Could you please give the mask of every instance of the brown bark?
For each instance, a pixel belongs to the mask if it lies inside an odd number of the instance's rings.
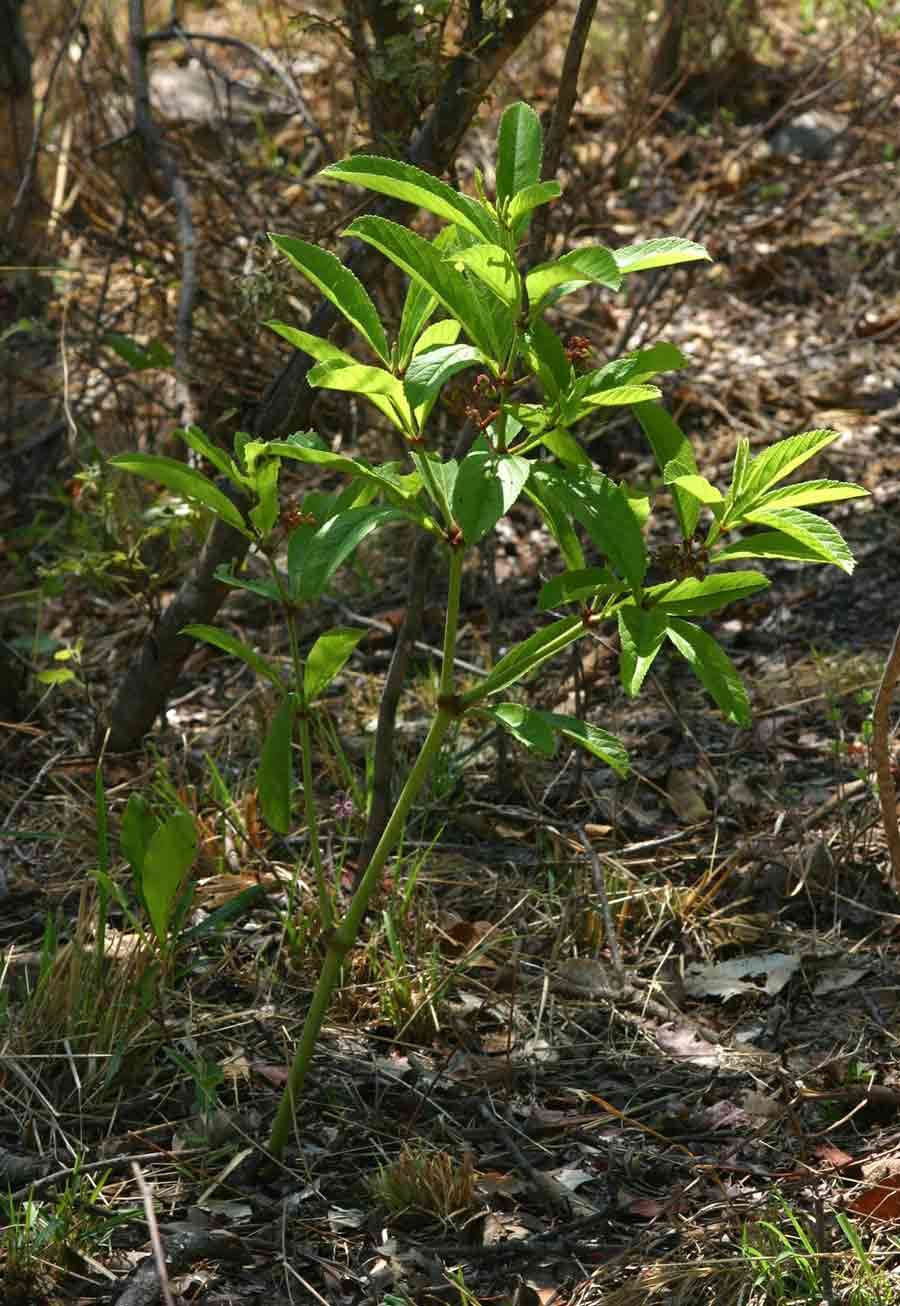
[[[21,0],[0,0],[0,216],[0,234],[14,248],[27,241],[35,234],[32,228],[37,192],[33,182],[24,195],[19,198],[19,189],[26,175],[34,128],[34,101],[31,71],[31,57],[22,25]],[[15,218],[10,230],[3,230],[10,215]]]

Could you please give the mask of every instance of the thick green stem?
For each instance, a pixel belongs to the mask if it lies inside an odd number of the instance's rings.
[[[288,1139],[295,1111],[334,990],[339,982],[344,959],[354,945],[364,917],[387,860],[401,838],[409,811],[424,784],[436,756],[455,718],[451,698],[453,683],[453,667],[460,598],[463,551],[460,547],[451,553],[451,560],[441,679],[441,703],[418,757],[409,774],[394,809],[351,902],[344,920],[332,931],[325,957],[269,1140],[269,1150],[276,1158],[281,1156]]]

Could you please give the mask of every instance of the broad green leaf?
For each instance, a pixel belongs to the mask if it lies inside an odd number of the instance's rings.
[[[497,244],[479,243],[448,253],[445,260],[458,271],[466,270],[478,279],[498,299],[508,308],[517,311],[521,296],[521,281],[518,271],[509,255]]]
[[[437,395],[447,380],[466,368],[486,365],[485,357],[480,350],[468,344],[451,344],[430,349],[415,356],[410,363],[403,382],[409,403],[413,408],[417,408]]]
[[[454,491],[459,469],[458,461],[452,459],[442,460],[438,456],[416,453],[412,455],[417,466],[427,458],[430,477],[422,472],[422,482],[430,498],[434,499],[445,521],[452,521],[452,511],[450,505]]]
[[[201,473],[176,460],[160,455],[151,455],[139,453],[129,453],[112,456],[108,461],[110,465],[158,483],[187,498],[194,499],[209,509],[219,518],[245,535],[251,534],[239,510],[217,486]]]
[[[334,574],[367,535],[379,527],[388,523],[411,520],[409,514],[398,509],[385,507],[367,507],[350,509],[324,523],[306,544],[300,556],[295,556],[289,548],[289,573],[291,596],[296,601],[307,601],[319,598]]]
[[[390,372],[385,369],[358,363],[345,364],[341,361],[323,361],[315,365],[308,374],[308,382],[311,386],[363,395],[370,400],[404,433],[411,434],[414,429],[412,414],[408,404],[402,382]]]
[[[804,463],[840,437],[840,432],[828,429],[818,429],[799,434],[777,442],[760,453],[749,465],[741,499],[754,498],[782,480]]]
[[[526,285],[531,315],[535,315],[547,295],[557,287],[568,284],[574,290],[580,285],[597,283],[617,291],[621,283],[621,275],[611,252],[608,248],[598,245],[582,247],[562,256],[557,260],[537,266],[526,276]]]
[[[410,278],[402,312],[397,341],[397,365],[401,374],[408,365],[410,359],[420,346],[422,333],[438,305],[438,299],[420,281]],[[457,244],[456,227],[449,227],[442,230],[432,242],[433,247],[440,253]]]
[[[517,703],[509,702],[484,710],[510,734],[529,749],[551,757],[557,749],[557,740],[553,729],[544,719],[545,714],[533,711]]]
[[[852,483],[832,480],[818,480],[788,485],[768,492],[755,502],[754,508],[785,507],[799,507],[805,505],[837,501],[868,496],[870,492],[861,486]]]
[[[621,274],[701,260],[711,261],[710,255],[703,246],[687,239],[672,237],[652,239],[611,251],[615,263]]]
[[[492,318],[486,313],[473,288],[442,257],[431,243],[400,225],[375,216],[364,216],[353,222],[345,234],[359,238],[376,247],[409,276],[423,284],[460,323],[473,343],[492,357],[497,357],[500,346]]]
[[[214,575],[216,580],[233,588],[242,589],[255,594],[277,604],[281,602],[281,596],[277,587],[273,581],[249,580],[234,573],[230,564],[220,564],[215,570]]]
[[[174,434],[182,439],[192,449],[210,462],[236,485],[241,486],[245,484],[245,480],[231,456],[212,441],[201,429],[194,425],[175,430]]]
[[[293,774],[291,747],[295,711],[293,701],[285,695],[272,720],[261,752],[257,783],[259,798],[264,818],[269,826],[279,834],[288,834],[290,827]]]
[[[779,531],[754,533],[743,540],[724,547],[712,554],[710,560],[712,564],[740,559],[773,558],[812,563],[832,563],[831,557],[823,555],[818,546],[812,546]]]
[[[256,465],[252,479],[252,488],[259,500],[249,513],[250,519],[261,537],[266,537],[272,530],[279,517],[279,506],[278,485],[281,461],[277,458],[269,458]]]
[[[102,343],[109,347],[135,371],[142,371],[160,368],[170,368],[174,362],[174,357],[170,350],[159,341],[154,339],[147,346],[142,346],[131,338],[118,332],[106,332],[102,339]]]
[[[432,349],[442,346],[456,344],[461,330],[460,324],[453,318],[445,318],[433,323],[423,330],[413,348],[412,357],[416,358]]]
[[[687,578],[675,584],[672,588],[658,587],[646,591],[647,601],[655,601],[654,609],[671,615],[696,616],[718,611],[730,603],[744,600],[752,594],[769,587],[770,582],[765,575],[751,570],[708,575],[702,579]]]
[[[538,595],[538,609],[544,611],[563,603],[589,600],[598,597],[623,592],[623,585],[607,567],[592,567],[569,570],[545,583]]]
[[[686,474],[696,474],[698,470],[690,442],[670,414],[660,404],[650,403],[635,406],[634,412],[651,447],[659,469],[664,474],[667,466],[676,459]],[[693,534],[700,516],[701,506],[696,498],[675,487],[673,493],[675,507],[683,539],[689,539]]]
[[[510,455],[498,455],[474,449],[461,462],[455,484],[451,508],[454,518],[461,528],[466,543],[472,545],[486,535],[517,500],[530,474],[532,464],[526,459]]]
[[[746,690],[735,667],[724,651],[710,635],[695,625],[677,618],[670,618],[666,631],[668,638],[691,665],[695,673],[727,718],[742,726],[748,726],[751,721],[751,712]]]
[[[300,350],[319,362],[332,361],[340,361],[346,364],[356,364],[357,360],[352,355],[321,338],[277,320],[268,320],[265,325]]]
[[[662,394],[658,387],[651,385],[636,385],[632,384],[608,388],[591,393],[585,396],[582,404],[589,409],[606,406],[638,405],[659,400]]]
[[[542,128],[539,117],[530,106],[521,101],[509,106],[502,115],[497,138],[496,191],[498,204],[503,205],[527,187],[535,185],[539,181],[543,148]]]
[[[304,696],[307,704],[314,702],[323,692],[341,670],[367,631],[358,628],[336,627],[319,636],[307,655],[304,672]]]
[[[541,711],[537,714],[544,718],[553,729],[581,746],[608,765],[620,778],[625,778],[630,770],[630,763],[627,751],[618,739],[607,731],[571,716]]]
[[[141,883],[142,898],[158,942],[162,947],[166,944],[172,914],[186,876],[196,858],[198,841],[195,822],[188,813],[179,810],[160,825],[151,838],[144,855]]]
[[[628,694],[633,697],[637,695],[662,644],[666,631],[666,616],[656,608],[647,610],[632,604],[626,604],[617,612],[620,642],[619,666],[621,683]]]
[[[348,182],[401,200],[428,211],[469,231],[478,238],[493,241],[499,236],[497,225],[482,205],[417,167],[397,160],[359,154],[323,168],[319,176]]]
[[[517,235],[521,228],[521,220],[530,214],[535,208],[559,198],[562,192],[560,184],[556,181],[551,180],[530,185],[519,191],[512,199],[507,213],[508,219]]]
[[[504,689],[528,675],[548,659],[554,656],[585,633],[584,623],[579,615],[560,619],[535,633],[514,647],[502,657],[484,680],[461,696],[463,708],[473,706],[489,695]]]
[[[183,628],[179,633],[205,642],[241,660],[257,674],[270,681],[278,687],[282,689],[282,679],[278,672],[270,663],[247,644],[228,632],[210,625],[194,623]]]
[[[671,463],[666,467],[665,481],[667,485],[674,486],[695,498],[699,503],[710,506],[723,504],[724,500],[723,494],[704,477],[698,474],[678,474],[670,478]]]
[[[538,485],[533,475],[525,489],[525,495],[537,507],[542,519],[559,547],[566,566],[573,571],[584,567],[584,553],[576,533],[564,508],[547,484]]]
[[[540,315],[532,323],[525,335],[524,350],[526,358],[533,371],[537,372],[546,394],[554,401],[571,387],[573,376],[573,368],[560,339]]]
[[[822,561],[833,563],[848,574],[852,574],[856,564],[853,555],[840,533],[828,522],[822,518],[801,509],[792,508],[778,509],[773,508],[756,510],[745,514],[745,519],[759,525],[768,526],[793,538],[811,550],[815,550]]]
[[[272,453],[329,468],[343,474],[370,482],[391,498],[409,502],[409,509],[413,510],[413,502],[421,487],[417,474],[400,474],[393,470],[394,465],[384,464],[376,469],[363,462],[329,450],[296,445],[289,441],[270,441],[267,446]]]
[[[648,561],[641,529],[625,493],[607,477],[598,472],[589,472],[583,468],[560,468],[551,466],[536,466],[533,475],[539,485],[548,483],[556,500],[582,524],[597,548],[608,557],[616,570],[635,588],[641,587]]]
[[[138,888],[140,889],[146,852],[159,823],[146,799],[139,793],[133,792],[130,796],[123,815],[119,839],[120,848],[131,868]]]
[[[593,465],[590,457],[574,437],[567,431],[562,428],[556,428],[541,437],[541,443],[555,455],[562,463],[575,467],[589,467]]]
[[[76,673],[69,668],[60,668],[56,669],[50,669],[39,672],[36,677],[39,683],[52,686],[68,683],[77,680]]]
[[[305,277],[332,303],[356,329],[383,362],[389,363],[390,352],[385,332],[374,304],[365,288],[352,271],[333,254],[319,247],[297,238],[269,233],[269,239],[289,260],[298,271]]]

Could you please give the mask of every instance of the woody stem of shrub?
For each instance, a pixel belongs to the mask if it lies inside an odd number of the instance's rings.
[[[319,1035],[335,989],[339,983],[344,961],[354,945],[371,899],[380,881],[385,864],[401,838],[410,809],[422,788],[443,742],[456,717],[453,702],[453,666],[457,634],[464,549],[460,546],[451,549],[449,579],[438,709],[418,757],[408,776],[391,815],[342,922],[333,929],[285,1089],[273,1124],[269,1142],[269,1152],[278,1159],[282,1155],[290,1133],[296,1105],[300,1098]]]

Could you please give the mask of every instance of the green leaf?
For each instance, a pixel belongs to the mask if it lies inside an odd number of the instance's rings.
[[[575,742],[605,763],[623,779],[629,774],[630,763],[627,751],[618,739],[607,731],[571,716],[541,711],[539,714],[551,725],[554,730]]]
[[[278,604],[281,600],[281,596],[277,587],[272,581],[252,580],[245,579],[234,572],[230,564],[219,564],[214,573],[215,579],[231,587],[245,590]]]
[[[573,290],[586,284],[597,283],[617,291],[621,283],[621,276],[611,251],[603,245],[581,247],[564,255],[555,261],[536,266],[526,277],[526,284],[530,310],[533,317],[539,311],[543,300],[556,288],[564,285]]]
[[[666,629],[666,617],[657,609],[646,610],[631,604],[626,604],[617,612],[620,642],[619,666],[621,683],[628,694],[633,697],[637,695],[665,637]]]
[[[560,339],[540,315],[532,323],[525,335],[524,346],[527,360],[533,371],[537,373],[547,395],[554,401],[570,389],[573,377],[573,369]]]
[[[713,564],[740,559],[772,558],[813,563],[832,563],[831,557],[823,555],[818,547],[813,547],[779,531],[754,533],[742,541],[736,542],[715,552],[710,559]]]
[[[785,478],[800,466],[840,437],[840,432],[828,429],[818,429],[796,435],[777,442],[766,449],[750,462],[741,495],[742,500],[757,496]]]
[[[145,346],[140,345],[130,337],[117,332],[106,332],[102,339],[102,343],[110,348],[134,370],[139,371],[171,367],[174,362],[174,355],[158,340],[154,339]]]
[[[68,668],[60,668],[58,669],[51,669],[42,671],[37,674],[36,679],[40,683],[52,686],[65,684],[77,680],[76,672]]]
[[[223,492],[206,477],[199,472],[174,459],[163,456],[138,453],[114,455],[108,460],[109,465],[159,483],[178,494],[197,501],[212,511],[219,518],[245,535],[251,534],[239,510]]]
[[[625,274],[699,260],[711,261],[710,255],[703,246],[687,239],[672,237],[652,239],[620,248],[611,252],[615,263],[621,274]]]
[[[724,495],[704,477],[698,474],[678,474],[670,478],[669,470],[674,465],[677,470],[678,464],[671,464],[667,467],[664,480],[667,485],[674,486],[696,499],[701,504],[709,506],[719,505],[724,502]]]
[[[248,645],[228,632],[206,624],[194,623],[186,626],[179,633],[205,642],[241,660],[257,674],[270,681],[279,688],[283,688],[282,680],[277,670],[263,657]]]
[[[141,895],[156,937],[161,946],[166,945],[171,917],[185,878],[196,858],[198,841],[195,822],[187,812],[179,811],[171,816],[156,829],[146,849],[141,878]]]
[[[848,574],[852,574],[856,564],[853,555],[840,533],[828,522],[814,514],[793,508],[778,509],[772,508],[756,510],[744,514],[746,520],[761,525],[771,527],[793,538],[805,547],[815,552],[820,560],[834,564]]]
[[[341,361],[347,364],[355,364],[357,361],[352,355],[323,339],[278,320],[268,320],[265,325],[297,348],[319,362],[332,361]]]
[[[695,625],[676,618],[670,618],[666,634],[679,652],[691,665],[695,673],[727,718],[742,726],[748,726],[751,721],[750,705],[745,688],[735,667],[724,651],[712,637]]]
[[[140,793],[134,792],[130,795],[123,815],[119,839],[120,848],[130,866],[139,890],[141,884],[146,853],[152,838],[159,824],[150,806]]]
[[[490,709],[485,709],[486,713],[499,723],[506,731],[529,749],[551,757],[557,749],[557,739],[551,726],[543,719],[545,714],[531,710],[517,703],[510,702],[500,704]]]
[[[535,185],[539,181],[543,148],[542,128],[539,117],[530,106],[521,101],[507,107],[501,118],[497,141],[496,176],[496,192],[498,204],[502,206],[527,187]]]
[[[563,603],[590,600],[597,597],[623,592],[624,587],[608,567],[591,567],[568,570],[544,584],[538,596],[538,609],[544,611]]]
[[[363,462],[329,450],[297,445],[289,441],[270,441],[267,446],[272,453],[327,468],[346,475],[367,481],[392,498],[408,502],[411,510],[415,498],[421,487],[419,479],[415,474],[402,475],[395,472],[390,464],[385,464],[376,469]]]
[[[658,387],[650,385],[636,385],[632,384],[603,389],[586,395],[583,400],[584,407],[590,408],[605,406],[637,405],[658,400],[661,396],[661,392]]]
[[[409,514],[398,509],[385,507],[366,507],[350,509],[324,523],[306,544],[301,554],[295,557],[289,548],[289,573],[291,594],[295,601],[309,601],[320,597],[334,574],[367,535],[382,525],[392,522],[411,520]]]
[[[697,474],[698,469],[692,448],[688,439],[671,416],[661,405],[650,403],[635,406],[634,412],[651,447],[659,469],[664,475],[667,466],[676,460],[686,474]],[[693,534],[700,516],[701,505],[695,497],[674,486],[673,498],[681,532],[684,539],[689,539]]]
[[[647,600],[655,599],[655,590],[662,591],[655,602],[654,609],[673,615],[696,616],[719,611],[730,603],[744,600],[752,594],[769,587],[770,582],[764,574],[752,571],[740,571],[706,576],[702,579],[686,578],[670,588],[663,586],[646,591]]]
[[[278,484],[280,469],[280,460],[276,458],[268,458],[257,464],[252,475],[252,488],[259,501],[250,511],[249,516],[261,537],[266,537],[272,530],[279,517],[279,507]]]
[[[191,448],[211,463],[237,486],[242,486],[247,483],[231,456],[213,442],[201,429],[194,425],[175,430],[174,434],[182,439]]]
[[[522,229],[522,219],[531,213],[535,208],[559,198],[562,192],[560,184],[555,179],[530,185],[522,189],[512,198],[507,214],[508,220],[512,225],[517,235]]]
[[[401,431],[410,434],[414,429],[412,414],[408,404],[402,382],[386,369],[363,364],[329,360],[318,363],[309,371],[307,380],[310,385],[333,390],[360,394],[371,400]]]
[[[498,299],[508,308],[517,311],[521,297],[521,281],[517,268],[508,254],[498,244],[478,243],[457,250],[448,254],[445,260],[458,271],[465,269],[478,279]]]
[[[525,489],[525,495],[537,507],[542,519],[559,547],[564,561],[569,569],[576,570],[584,567],[584,553],[576,533],[562,504],[547,484],[538,484],[533,475]]]
[[[366,632],[362,629],[343,627],[336,627],[318,637],[307,655],[304,672],[304,696],[307,704],[313,703],[323,692],[341,670]]]
[[[569,432],[562,428],[557,428],[541,436],[541,442],[548,449],[563,463],[573,467],[584,467],[588,468],[593,465],[589,455]]]
[[[408,275],[421,283],[459,321],[473,343],[495,359],[499,352],[499,343],[491,317],[484,311],[473,289],[435,249],[431,243],[400,225],[375,216],[364,216],[352,223],[346,234],[357,237],[377,248]]]
[[[547,659],[554,656],[586,632],[580,615],[560,619],[535,633],[514,647],[500,659],[485,679],[472,689],[462,695],[462,706],[468,707],[520,680],[535,670]]]
[[[385,332],[374,304],[366,289],[351,270],[330,252],[297,238],[269,233],[269,239],[310,282],[333,304],[356,329],[382,361],[387,364],[390,360],[390,352]]]
[[[472,546],[486,534],[517,500],[530,474],[532,465],[527,459],[510,455],[499,455],[474,449],[462,460],[456,479],[451,507],[454,518],[461,528],[466,543]]]
[[[799,507],[805,505],[832,502],[868,496],[870,492],[863,487],[852,483],[825,479],[784,486],[766,493],[754,504],[754,508],[783,507]]]
[[[430,212],[469,231],[478,238],[493,241],[499,237],[497,225],[483,206],[426,172],[408,163],[386,158],[359,154],[330,165],[321,171],[319,176],[348,182],[401,200]]]
[[[623,490],[601,473],[580,468],[562,468],[550,466],[535,467],[533,477],[539,484],[549,484],[556,498],[584,527],[597,548],[608,557],[614,567],[633,588],[640,588],[648,565],[647,555],[640,526]]]
[[[397,366],[401,373],[408,365],[410,359],[419,347],[423,331],[438,305],[438,299],[417,279],[410,279],[405,297],[397,339]],[[431,243],[437,252],[442,252],[457,244],[456,227],[449,227],[442,230]]]
[[[465,344],[450,344],[431,349],[416,355],[409,364],[404,381],[407,398],[412,408],[417,408],[436,396],[447,381],[461,371],[476,365],[486,365],[486,359],[482,352],[473,346]]]
[[[291,747],[295,709],[291,698],[287,695],[282,701],[272,720],[261,753],[257,784],[260,802],[264,818],[269,826],[278,833],[287,834],[290,828],[293,773]]]

